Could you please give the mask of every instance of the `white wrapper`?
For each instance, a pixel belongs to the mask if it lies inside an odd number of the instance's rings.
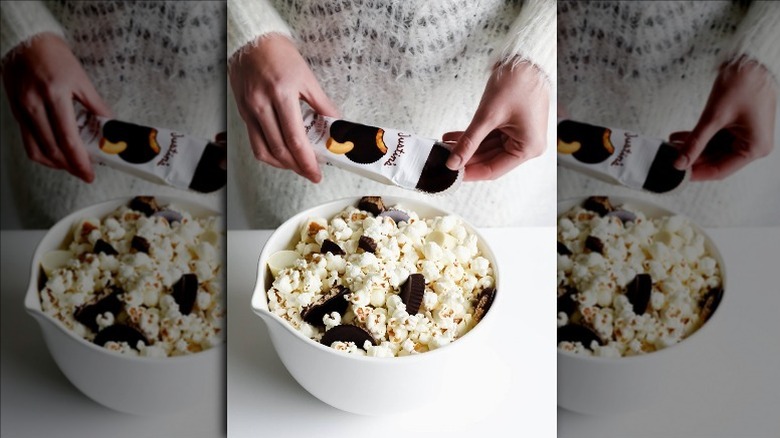
[[[677,156],[677,149],[662,140],[619,129],[600,127],[570,120],[559,120],[557,145],[558,163],[596,178],[628,187],[633,189],[644,190],[656,193],[666,193],[681,187],[689,178],[688,172],[675,169],[672,164]]]
[[[320,115],[308,108],[304,113],[304,127],[319,162],[332,165],[382,183],[429,193],[448,193],[456,190],[462,180],[463,171],[453,171],[446,168],[445,163],[450,151],[449,146],[441,142],[393,129],[373,127]]]
[[[166,129],[148,127],[97,116],[84,110],[78,112],[77,121],[82,141],[93,163],[106,165],[147,180],[179,188],[207,192],[217,190],[226,184],[226,171],[219,168],[220,156],[224,154],[224,149],[211,142]]]

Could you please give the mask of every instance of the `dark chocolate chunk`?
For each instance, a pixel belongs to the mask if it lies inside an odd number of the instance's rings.
[[[676,169],[673,165],[679,154],[676,148],[667,143],[663,143],[659,148],[657,153],[651,165],[646,179],[643,185],[643,189],[657,193],[664,193],[670,191],[679,186],[685,177],[686,171]]]
[[[375,216],[380,215],[384,210],[385,212],[385,207],[382,198],[378,196],[366,196],[361,198],[358,204],[357,208],[364,211],[371,213]]]
[[[604,246],[603,242],[598,238],[594,236],[587,236],[585,243],[585,248],[591,251],[596,253],[603,254]]]
[[[74,313],[74,318],[79,322],[89,328],[94,332],[98,332],[99,327],[96,320],[97,316],[108,312],[116,316],[123,309],[123,304],[118,295],[124,292],[120,288],[112,287],[107,295],[90,304],[86,304],[78,307]]]
[[[150,249],[150,245],[149,241],[145,238],[141,236],[135,235],[131,241],[131,247],[135,249],[140,252],[148,254]]]
[[[156,201],[154,197],[150,196],[137,196],[130,201],[129,206],[130,209],[141,212],[148,217],[160,210],[160,208]]]
[[[576,310],[578,306],[578,302],[574,299],[576,294],[579,293],[575,287],[566,285],[564,288],[564,293],[557,298],[557,313],[564,312],[567,316],[571,316]]]
[[[602,196],[592,196],[587,198],[583,204],[583,208],[587,210],[592,211],[596,213],[600,216],[604,216],[610,212],[614,210],[614,208],[610,202],[608,197]]]
[[[617,209],[606,214],[607,217],[612,217],[612,216],[616,217],[620,219],[623,224],[627,223],[632,222],[636,220],[636,215],[630,211],[619,209]]]
[[[557,243],[557,253],[561,255],[567,256],[572,255],[572,253],[568,248],[566,245],[559,241]]]
[[[172,286],[172,296],[179,306],[180,312],[184,315],[190,315],[197,297],[198,284],[198,280],[196,275],[192,273],[187,274],[183,274],[179,280]]]
[[[320,253],[325,254],[329,252],[335,255],[346,255],[345,251],[337,244],[329,239],[325,239],[322,243]]]
[[[702,298],[699,303],[701,310],[700,314],[703,322],[706,322],[710,318],[717,308],[721,302],[724,290],[720,287],[716,287],[709,290]]]
[[[444,191],[454,184],[458,177],[459,172],[456,170],[451,170],[446,167],[446,162],[450,155],[450,150],[440,143],[435,143],[424,165],[419,179],[416,188],[427,193],[438,193]]]
[[[99,238],[95,243],[93,249],[93,253],[96,254],[104,253],[107,255],[118,255],[118,252],[107,242]]]
[[[645,313],[650,299],[652,288],[652,280],[649,274],[644,273],[642,274],[637,274],[633,280],[626,285],[626,290],[625,294],[632,306],[635,314],[640,315]]]
[[[226,162],[227,154],[225,144],[213,143],[209,142],[206,146],[200,158],[189,186],[190,189],[203,193],[210,193],[220,189],[226,185],[227,179],[227,167]]]
[[[345,297],[350,292],[349,288],[339,285],[330,290],[328,294],[324,296],[316,302],[304,308],[301,313],[302,320],[310,324],[319,327],[324,327],[323,317],[333,312],[337,312],[343,316],[349,304]]]
[[[425,288],[425,279],[423,275],[419,273],[415,273],[408,276],[408,279],[401,286],[400,297],[406,306],[406,310],[409,315],[416,315],[422,302]]]
[[[493,302],[496,292],[495,288],[489,287],[480,292],[477,298],[477,303],[475,307],[474,314],[474,321],[479,322],[485,315],[489,310]]]
[[[591,349],[591,343],[595,341],[602,346],[602,342],[598,335],[590,329],[584,326],[577,324],[569,324],[558,328],[557,334],[557,343],[566,342],[570,342],[574,343],[579,342],[586,348]]]
[[[408,223],[410,218],[408,214],[401,210],[395,209],[389,209],[379,214],[379,217],[389,217],[397,224],[404,222]]]
[[[131,348],[138,350],[137,345],[138,341],[142,341],[145,345],[150,344],[143,334],[134,328],[127,325],[119,324],[115,324],[101,330],[96,336],[93,341],[96,345],[103,346],[108,342],[111,341],[119,343],[126,341]]]
[[[359,348],[363,349],[365,341],[369,341],[372,345],[376,345],[376,340],[367,331],[360,327],[348,324],[346,325],[338,325],[325,332],[321,340],[322,345],[330,346],[335,342],[339,341],[344,342],[352,342]]]
[[[183,218],[182,214],[173,210],[165,209],[166,210],[161,210],[153,214],[154,217],[161,217],[165,219],[170,224],[177,222],[181,222]]]
[[[367,236],[364,235],[359,238],[358,247],[362,249],[367,252],[375,253],[377,248],[377,244],[375,240]]]

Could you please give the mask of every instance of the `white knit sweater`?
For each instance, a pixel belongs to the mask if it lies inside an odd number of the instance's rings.
[[[601,125],[638,131],[654,137],[667,138],[670,132],[693,129],[700,115],[721,63],[745,55],[764,64],[778,80],[780,73],[780,3],[754,2],[747,8],[735,2],[591,2],[586,5],[578,2],[558,1],[558,67],[559,101],[567,109],[571,118]],[[559,166],[558,174],[558,199],[598,193],[635,196],[649,199],[690,216],[705,226],[780,225],[780,147],[776,146],[771,156],[752,163],[732,176],[720,182],[693,182],[677,193],[659,196],[628,190],[594,180]],[[775,133],[775,143],[780,142],[780,135]]]
[[[64,37],[83,66],[99,92],[118,118],[136,123],[173,129],[204,138],[212,138],[226,127],[225,110],[226,71],[224,57],[226,42],[226,5],[225,1],[203,2],[126,2],[120,1],[86,2],[29,1],[19,2],[2,1],[1,6],[0,48],[3,59],[15,47],[42,32],[51,32]],[[78,208],[108,199],[139,194],[168,195],[205,200],[222,209],[224,205],[224,190],[210,196],[179,190],[147,182],[103,166],[96,167],[96,180],[91,184],[86,184],[64,172],[51,170],[28,160],[21,142],[17,126],[4,96],[1,110],[3,172],[8,172],[13,185],[14,200],[25,227],[47,227],[60,218]]]
[[[430,2],[400,2],[389,0],[348,0],[339,2],[297,1],[228,0],[228,58],[263,35],[274,32],[291,36],[325,91],[339,108],[344,118],[368,124],[403,129],[432,138],[440,138],[445,131],[465,129],[476,109],[493,64],[519,56],[537,64],[554,83],[555,67],[555,8],[553,0],[519,2],[454,0]],[[246,129],[229,97],[230,173],[240,191],[240,197],[230,193],[230,203],[241,201],[252,226],[268,228],[278,224],[306,207],[341,197],[374,194],[396,195],[427,199],[433,204],[452,210],[481,227],[524,224],[552,224],[554,219],[554,148],[548,148],[547,156],[527,162],[496,181],[464,184],[455,194],[443,196],[431,196],[382,185],[335,168],[323,167],[323,182],[315,185],[289,171],[276,169],[254,160],[246,135]]]

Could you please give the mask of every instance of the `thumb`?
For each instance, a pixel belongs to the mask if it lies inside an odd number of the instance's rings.
[[[689,169],[702,153],[710,140],[725,124],[718,118],[713,116],[711,111],[705,110],[696,126],[679,149],[679,155],[674,163],[674,167],[680,170]]]
[[[318,113],[326,116],[340,118],[340,112],[336,106],[324,92],[319,84],[316,82],[309,88],[309,92],[304,95],[303,99]]]
[[[492,122],[489,117],[485,116],[479,109],[470,124],[458,141],[456,146],[452,150],[450,155],[446,163],[447,168],[451,170],[457,170],[464,166],[472,157],[484,139],[498,124]]]

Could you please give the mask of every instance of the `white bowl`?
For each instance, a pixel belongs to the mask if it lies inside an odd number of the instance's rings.
[[[358,356],[340,352],[306,337],[280,317],[268,311],[267,291],[273,280],[266,262],[269,256],[279,250],[292,249],[298,238],[300,229],[308,218],[317,217],[331,218],[350,205],[356,206],[360,198],[348,198],[331,202],[308,209],[294,216],[281,225],[268,240],[260,255],[257,278],[251,302],[254,311],[266,324],[274,347],[285,366],[298,383],[318,399],[341,410],[364,415],[390,414],[415,409],[435,399],[441,389],[441,369],[471,353],[470,347],[488,334],[495,312],[488,311],[485,316],[471,331],[447,346],[421,354],[401,357],[383,358]],[[419,201],[383,195],[384,203],[389,206],[400,205],[415,212],[422,218],[451,214]],[[482,237],[473,227],[466,223],[467,229],[478,237],[478,247],[493,266],[496,292],[491,309],[502,305],[502,294],[499,283],[499,271],[495,256]]]
[[[122,412],[145,415],[162,414],[190,409],[210,397],[223,397],[225,344],[192,355],[164,358],[135,357],[108,350],[84,339],[69,329],[60,321],[42,311],[39,293],[39,281],[42,271],[40,265],[41,257],[49,251],[62,248],[70,241],[74,224],[80,219],[88,217],[104,217],[122,205],[127,205],[132,198],[128,197],[100,203],[72,213],[55,224],[42,239],[34,253],[28,290],[24,302],[26,310],[35,318],[40,325],[47,348],[60,369],[73,385],[90,398],[107,407]],[[197,203],[164,197],[155,197],[163,205],[173,203],[185,209],[194,216],[219,215],[216,211]]]
[[[726,272],[722,255],[709,236],[697,225],[693,224],[696,230],[705,236],[705,248],[718,263],[724,294],[718,306],[709,319],[695,332],[678,344],[644,355],[615,358],[594,357],[575,354],[557,349],[557,400],[560,407],[583,414],[602,415],[624,413],[647,407],[663,401],[671,392],[668,376],[691,361],[689,346],[697,340],[707,336],[708,328],[719,323],[719,311],[727,302]],[[652,219],[676,213],[647,201],[617,196],[608,196],[613,205],[628,204]],[[582,205],[586,197],[558,202],[558,217],[576,205]]]

